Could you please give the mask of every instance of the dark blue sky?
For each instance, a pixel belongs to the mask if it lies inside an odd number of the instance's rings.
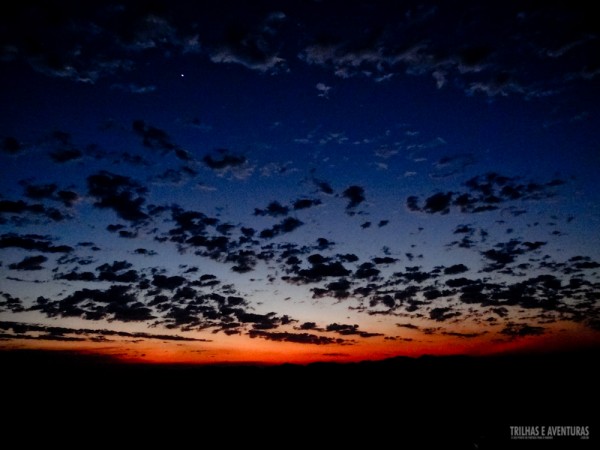
[[[156,2],[26,2],[3,6],[0,22],[1,179],[0,186],[0,323],[4,347],[82,348],[151,360],[287,360],[350,359],[424,353],[488,353],[507,348],[585,345],[598,342],[599,240],[598,138],[599,38],[587,5],[557,2],[251,2]],[[171,347],[164,335],[175,336]]]

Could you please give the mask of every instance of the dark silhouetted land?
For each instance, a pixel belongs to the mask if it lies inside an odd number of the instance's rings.
[[[32,431],[46,427],[53,432],[36,435],[50,439],[67,436],[72,426],[101,438],[117,439],[117,431],[134,440],[169,435],[170,448],[206,448],[209,437],[227,446],[252,442],[285,449],[298,441],[302,446],[340,448],[365,442],[367,448],[592,448],[598,443],[598,350],[567,353],[470,357],[463,356],[410,358],[400,357],[382,361],[345,364],[319,363],[307,365],[259,366],[255,365],[213,366],[126,364],[103,357],[56,352],[24,351],[0,352],[2,370],[4,423],[27,424]],[[567,425],[589,426],[591,435],[588,441],[568,437],[532,441],[511,439],[509,426],[535,426]]]

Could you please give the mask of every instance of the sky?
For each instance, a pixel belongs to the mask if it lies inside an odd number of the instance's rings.
[[[149,1],[5,1],[0,8],[0,349],[70,350],[111,356],[124,361],[201,363],[351,361],[406,356],[461,354],[484,355],[510,351],[549,351],[597,346],[600,342],[600,190],[597,179],[600,162],[600,38],[589,2],[269,1],[192,1]]]

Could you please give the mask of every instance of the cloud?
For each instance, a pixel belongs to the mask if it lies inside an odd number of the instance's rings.
[[[253,167],[249,165],[246,157],[239,155],[235,155],[229,152],[229,150],[223,149],[219,149],[218,151],[219,157],[214,157],[209,154],[205,155],[202,160],[207,167],[216,171],[218,174],[223,175],[230,173],[234,178],[241,179],[246,179],[253,173]]]
[[[83,152],[75,147],[72,141],[72,137],[70,133],[58,130],[55,130],[47,139],[46,144],[52,148],[48,154],[54,163],[62,164],[83,158]]]
[[[328,182],[321,180],[313,179],[313,181],[316,186],[319,190],[321,192],[325,194],[331,195],[334,194],[334,190]]]
[[[145,94],[155,92],[157,88],[155,85],[141,85],[134,83],[123,84],[119,83],[114,83],[116,84],[111,85],[111,89],[122,90],[120,91],[128,92],[134,94]]]
[[[0,236],[0,249],[9,248],[20,248],[25,250],[29,250],[50,253],[68,253],[74,250],[71,246],[61,245],[58,246],[52,245],[52,240],[49,236],[45,236],[34,234],[29,234],[21,235],[13,233],[8,233]]]
[[[346,209],[350,209],[354,208],[360,204],[365,201],[364,188],[356,185],[351,185],[347,189],[343,191],[342,195],[349,200],[349,202],[346,207]]]
[[[449,207],[451,203],[453,193],[438,193],[433,195],[426,199],[425,204],[423,208],[424,211],[431,214],[437,213],[446,214],[449,212]]]
[[[502,269],[509,264],[513,263],[519,255],[538,250],[547,243],[538,241],[534,242],[524,241],[520,241],[516,239],[511,239],[510,241],[496,244],[493,249],[486,250],[481,252],[481,255],[492,262],[482,270],[489,272]]]
[[[368,278],[377,277],[381,272],[380,270],[376,269],[374,264],[369,262],[365,262],[360,265],[355,272],[354,276],[359,279],[364,279]]]
[[[318,97],[330,98],[329,97],[329,91],[331,90],[331,86],[327,86],[325,83],[320,82],[315,85],[318,92]]]
[[[50,158],[55,162],[60,164],[75,160],[82,158],[83,154],[80,150],[76,149],[65,149],[61,150],[54,151],[49,153]]]
[[[274,341],[285,342],[290,342],[302,344],[320,345],[343,344],[348,345],[353,343],[353,341],[340,338],[334,338],[307,333],[275,332],[270,332],[259,330],[249,330],[248,335],[252,338],[261,338]]]
[[[445,156],[441,157],[434,165],[434,170],[429,176],[434,179],[442,179],[451,177],[458,174],[463,173],[466,168],[476,163],[476,157],[471,153],[466,153],[464,154],[460,154]]]
[[[467,188],[467,192],[440,192],[432,195],[426,199],[423,207],[419,207],[419,198],[415,196],[409,196],[406,201],[407,208],[411,211],[421,211],[431,214],[439,213],[444,214],[450,213],[450,207],[458,207],[462,213],[477,213],[495,210],[503,204],[518,201],[537,201],[551,198],[556,195],[555,189],[565,183],[562,179],[555,179],[545,183],[540,183],[532,181],[521,181],[516,177],[508,177],[492,172],[483,175],[474,177],[466,181],[463,186]]]
[[[44,184],[34,184],[27,182],[23,182],[19,183],[24,187],[24,195],[28,198],[35,200],[42,200],[46,199],[56,201],[61,203],[67,207],[72,207],[80,198],[76,192],[68,190],[58,190],[58,185],[54,183]]]
[[[303,323],[297,327],[297,329],[302,330],[315,330],[324,331],[320,328],[318,328],[315,322],[305,322]]]
[[[251,313],[241,310],[235,310],[234,314],[241,323],[252,323],[252,330],[268,330],[277,328],[282,325],[290,324],[297,321],[292,319],[286,315],[279,317],[273,312],[266,314],[261,314]]]
[[[18,263],[9,264],[8,268],[12,270],[27,271],[33,271],[42,270],[43,268],[42,264],[48,260],[47,256],[41,255],[34,256],[26,257]]]
[[[23,4],[12,9],[11,18],[5,31],[6,45],[0,57],[25,61],[35,70],[48,76],[63,78],[79,82],[92,84],[103,78],[129,71],[135,67],[134,59],[139,53],[151,50],[190,52],[197,47],[192,37],[181,34],[175,25],[166,18],[164,8],[148,5],[126,4],[116,8],[112,5],[90,3],[76,9],[65,5],[42,5],[36,8]],[[23,29],[31,30],[24,34]]]
[[[152,282],[152,286],[153,285],[160,289],[164,289],[172,291],[181,286],[188,281],[184,277],[178,276],[170,276],[170,277],[163,275],[154,275]]]
[[[316,206],[321,205],[321,200],[319,199],[300,198],[300,199],[295,200],[292,205],[293,210],[298,210],[307,209]]]
[[[229,154],[227,150],[223,150],[219,152],[223,155],[220,159],[215,159],[210,155],[206,155],[203,159],[206,165],[212,169],[219,170],[225,169],[229,167],[233,167],[241,165],[246,162],[246,158],[242,156],[238,156]]]
[[[447,275],[453,275],[463,273],[469,270],[468,267],[463,264],[456,264],[449,267],[444,268],[444,274]]]
[[[44,340],[54,340],[58,337],[70,338],[64,335],[73,335],[87,339],[92,341],[99,336],[106,337],[106,336],[113,337],[135,339],[142,339],[168,341],[211,342],[210,340],[189,337],[178,335],[156,334],[141,332],[131,332],[102,329],[73,328],[41,325],[35,324],[4,321],[0,321],[0,330],[13,331],[12,335],[3,334],[4,339],[10,338],[17,339],[30,338]],[[44,335],[34,335],[38,333],[47,333]],[[34,333],[33,336],[28,333]]]
[[[270,228],[262,230],[259,236],[262,238],[272,238],[285,233],[289,233],[293,231],[304,224],[296,218],[291,217],[287,217],[277,224]]]
[[[409,323],[397,323],[396,326],[404,328],[413,329],[418,330],[419,328],[419,327],[413,324]]]
[[[99,272],[97,279],[99,281],[103,281],[127,283],[133,283],[138,282],[140,278],[136,270],[132,269],[131,270],[132,264],[126,261],[115,261],[111,264],[105,263],[95,269]]]
[[[22,200],[15,201],[9,200],[0,200],[0,224],[5,223],[8,221],[18,225],[32,222],[36,223],[39,217],[52,222],[60,222],[69,218],[65,213],[58,209],[53,207],[48,207],[39,203],[29,203]]]
[[[351,285],[349,281],[345,279],[340,279],[340,280],[329,283],[325,286],[325,289],[319,288],[314,288],[310,290],[313,292],[313,298],[321,298],[327,296],[339,299],[344,299],[350,296],[349,288],[350,290]]]
[[[429,314],[430,319],[440,322],[445,321],[453,317],[456,317],[462,315],[460,312],[452,312],[452,308],[448,307],[438,307],[432,309]]]
[[[177,158],[183,161],[189,161],[192,159],[189,153],[171,142],[171,139],[167,133],[163,130],[147,124],[142,120],[135,120],[132,124],[132,128],[135,133],[142,138],[143,145],[148,148],[157,150],[161,150],[165,153],[173,152]]]
[[[357,335],[361,337],[366,338],[378,336],[384,336],[380,333],[371,333],[358,330],[359,326],[355,324],[353,325],[333,323],[326,326],[325,331],[331,332],[335,332],[339,334],[344,336],[353,335]]]
[[[281,277],[284,279],[291,282],[304,284],[308,283],[319,282],[324,278],[333,277],[344,277],[350,275],[351,271],[345,268],[341,262],[337,261],[330,262],[328,259],[319,254],[312,254],[307,258],[312,267],[305,269],[300,269],[298,266],[293,269],[297,276],[295,277]]]
[[[463,332],[445,331],[441,331],[440,334],[442,335],[455,337],[467,339],[471,339],[479,337],[484,335],[488,333],[487,331],[477,332]]]
[[[254,215],[259,216],[265,216],[267,215],[272,217],[283,216],[287,215],[289,212],[289,208],[286,206],[282,206],[278,201],[273,201],[268,205],[266,209],[261,209],[255,208]]]
[[[117,215],[124,220],[132,222],[139,222],[148,218],[148,215],[142,211],[142,206],[145,201],[144,195],[147,193],[147,189],[134,180],[126,176],[116,174],[106,171],[102,171],[87,178],[89,194],[97,200],[94,204],[97,208],[106,208],[114,210]]]
[[[210,52],[210,60],[215,63],[228,63],[239,64],[249,69],[272,74],[287,70],[285,59],[279,56],[279,52],[275,44],[276,27],[285,19],[285,14],[270,14],[265,20],[252,30],[231,26],[227,33],[226,40]]]
[[[502,334],[510,337],[511,338],[516,338],[528,336],[534,336],[544,334],[545,330],[543,327],[536,326],[532,326],[527,324],[521,324],[510,322],[499,332]]]
[[[22,143],[18,139],[11,136],[3,138],[2,142],[0,146],[0,151],[10,155],[16,155],[24,151],[24,147]]]
[[[89,320],[98,320],[105,319],[110,321],[131,322],[147,321],[154,318],[151,309],[140,302],[132,288],[125,285],[113,285],[105,290],[95,289],[84,289],[76,291],[60,300],[50,300],[44,297],[39,297],[30,309],[39,311],[50,317],[78,317]]]
[[[0,312],[10,311],[14,313],[21,312],[25,311],[22,300],[20,298],[12,296],[11,294],[4,292],[0,292]]]

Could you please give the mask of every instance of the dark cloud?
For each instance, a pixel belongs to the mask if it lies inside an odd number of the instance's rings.
[[[11,294],[4,292],[0,292],[0,312],[10,311],[11,312],[23,312],[25,309],[23,303],[21,299],[13,296]]]
[[[348,205],[347,203],[346,209],[350,209],[354,208],[360,204],[365,201],[364,188],[356,185],[351,185],[347,189],[343,191],[342,195],[349,200]]]
[[[219,150],[220,155],[220,159],[216,159],[209,155],[205,155],[203,159],[204,163],[210,168],[216,170],[221,170],[225,169],[229,167],[235,167],[240,166],[246,163],[247,159],[243,156],[231,155],[228,150]]]
[[[0,329],[13,332],[12,338],[19,339],[25,338],[28,333],[47,333],[44,335],[32,338],[46,340],[52,337],[67,337],[67,335],[83,336],[90,340],[99,336],[107,337],[106,336],[123,338],[138,339],[144,339],[168,341],[210,342],[210,340],[187,337],[179,335],[174,335],[156,334],[141,332],[130,332],[101,329],[73,328],[49,326],[35,324],[3,321],[0,321]],[[4,334],[4,339],[8,336]]]
[[[354,343],[352,341],[340,338],[334,338],[307,333],[276,332],[270,332],[259,330],[249,330],[248,335],[252,338],[261,338],[274,341],[299,343],[302,344],[325,345],[336,344],[344,344],[346,345]]]
[[[409,323],[397,323],[396,326],[404,328],[413,329],[418,330],[419,328],[419,327],[413,324]]]
[[[143,139],[143,144],[145,147],[168,151],[173,151],[176,147],[171,141],[169,135],[163,130],[147,124],[142,120],[134,120],[132,123],[132,130]]]
[[[67,207],[71,207],[79,199],[79,195],[75,192],[68,190],[59,190],[58,185],[54,183],[46,184],[33,184],[26,182],[22,182],[24,189],[24,195],[28,198],[35,200],[41,200],[48,199],[63,203]]]
[[[502,334],[510,337],[511,338],[515,338],[529,336],[534,336],[543,334],[546,330],[542,327],[537,326],[533,326],[526,324],[521,324],[510,322],[499,332]]]
[[[263,314],[258,314],[240,310],[234,310],[234,314],[241,323],[252,323],[252,330],[268,330],[277,328],[282,325],[290,324],[297,321],[290,319],[287,315],[278,318],[274,312]],[[236,304],[241,304],[244,300],[240,298],[236,300]]]
[[[80,197],[79,196],[76,192],[67,190],[61,190],[56,193],[56,199],[62,202],[65,206],[70,207],[71,207],[78,201]]]
[[[382,272],[380,270],[376,269],[374,263],[365,262],[360,265],[355,272],[354,276],[359,279],[362,279],[376,277]]]
[[[329,283],[324,288],[314,288],[310,290],[313,292],[313,298],[319,298],[323,297],[328,296],[339,299],[344,299],[350,297],[350,290],[351,284],[348,280],[344,279],[340,279],[340,280]]]
[[[511,241],[496,244],[493,249],[486,250],[481,252],[482,256],[491,261],[492,263],[485,267],[483,270],[488,272],[502,269],[509,264],[513,263],[520,255],[537,250],[546,244],[546,242],[536,242],[520,241],[516,239],[509,240]]]
[[[138,222],[148,218],[148,215],[142,211],[142,207],[145,201],[144,195],[147,193],[147,189],[131,178],[105,171],[102,171],[87,178],[89,194],[96,198],[95,206],[99,208],[106,208],[114,210],[117,215],[122,219],[132,222]]]
[[[471,339],[479,337],[484,335],[487,334],[487,331],[479,332],[459,332],[447,331],[443,331],[439,333],[442,335],[455,337],[467,339]]]
[[[334,190],[328,182],[321,180],[313,179],[314,184],[316,185],[320,192],[324,193],[325,194],[332,195],[334,194]]]
[[[259,236],[262,238],[272,238],[285,233],[289,233],[293,231],[304,224],[296,218],[291,217],[287,217],[281,222],[268,229],[262,230]]]
[[[225,262],[231,262],[235,264],[231,268],[232,271],[239,273],[246,273],[251,271],[255,268],[258,259],[256,253],[252,250],[240,250],[236,252],[229,252],[225,258]]]
[[[42,218],[54,222],[60,222],[69,218],[65,213],[54,207],[48,207],[40,203],[28,203],[22,200],[15,201],[9,200],[0,200],[0,224],[5,223],[9,220],[13,223],[18,225],[33,222],[35,223],[37,218]]]
[[[64,149],[60,150],[53,151],[49,153],[50,158],[55,162],[60,164],[79,159],[83,157],[83,153],[77,149]]]
[[[469,270],[468,267],[463,264],[456,264],[449,267],[444,268],[444,274],[449,275],[454,275],[458,274],[463,273]]]
[[[198,174],[195,170],[187,166],[183,166],[177,169],[169,168],[160,174],[154,177],[152,180],[159,183],[167,183],[175,185],[179,185],[188,180],[194,177]]]
[[[461,316],[461,312],[452,311],[452,308],[448,307],[437,307],[439,308],[434,308],[430,311],[429,315],[430,319],[440,322],[445,321],[453,317]]]
[[[375,257],[372,259],[373,263],[377,264],[378,265],[385,265],[392,264],[398,261],[398,259],[392,257],[386,256],[384,257]]]
[[[474,228],[469,225],[460,225],[456,227],[454,231],[454,234],[472,234],[475,230]]]
[[[42,264],[48,260],[48,258],[42,255],[38,255],[34,256],[26,257],[18,263],[9,264],[9,269],[14,270],[27,271],[31,271],[42,270],[43,268]]]
[[[469,154],[461,154],[441,157],[434,165],[434,171],[429,175],[434,179],[441,179],[450,177],[464,172],[467,167],[474,164],[476,160],[473,154],[467,153]]]
[[[152,282],[153,285],[160,289],[164,289],[172,291],[181,286],[188,281],[184,277],[178,276],[170,276],[170,277],[163,275],[154,275]]]
[[[326,326],[325,331],[331,332],[335,332],[339,334],[344,336],[351,335],[357,335],[364,338],[372,337],[377,336],[384,336],[380,333],[371,333],[358,330],[359,326],[355,324],[354,325],[333,323]]]
[[[88,271],[80,272],[74,270],[67,273],[60,273],[54,276],[56,279],[60,279],[70,281],[83,281],[87,282],[96,281],[97,279],[96,275],[92,272]]]
[[[569,259],[569,263],[572,263],[572,267],[575,269],[593,269],[600,268],[600,263],[597,262],[588,257],[581,256],[577,256]]]
[[[0,146],[0,150],[5,153],[12,155],[20,154],[24,149],[22,143],[17,139],[11,136],[3,138],[2,143]]]
[[[405,267],[405,272],[397,272],[392,275],[398,278],[403,279],[408,282],[422,283],[430,279],[437,278],[438,274],[433,272],[423,272],[419,266],[413,266],[411,267]]]
[[[318,328],[315,322],[305,322],[303,323],[297,327],[300,330],[307,330],[305,331],[312,330],[322,330]]]
[[[406,205],[409,211],[420,211],[421,209],[419,205],[419,200],[417,196],[409,196],[406,201]]]
[[[53,184],[38,185],[30,184],[26,184],[24,193],[26,197],[37,200],[44,199],[48,199],[53,198],[53,196],[58,187],[56,184],[52,183]]]
[[[210,52],[210,60],[215,63],[228,63],[239,64],[247,68],[264,73],[277,73],[286,69],[285,60],[279,56],[278,48],[275,37],[276,30],[285,18],[285,14],[278,12],[269,14],[261,23],[252,28],[231,25],[226,34],[225,40]]]
[[[58,246],[52,245],[52,239],[48,236],[44,236],[33,234],[20,235],[12,233],[0,235],[0,249],[7,248],[20,248],[26,250],[37,251],[49,253],[68,253],[74,250],[71,246],[61,245]]]
[[[447,214],[453,206],[459,208],[462,213],[476,213],[495,210],[499,208],[501,204],[517,201],[538,201],[556,196],[555,188],[564,184],[563,180],[555,179],[545,183],[540,183],[532,181],[523,181],[516,177],[508,177],[493,172],[478,176],[470,179],[463,184],[468,190],[467,192],[450,192],[433,194],[425,200],[425,204],[421,209],[418,197],[414,196],[408,197],[406,203],[409,210],[426,212],[432,214],[438,213]]]
[[[75,147],[73,143],[71,134],[60,130],[56,130],[48,137],[48,145],[54,148],[49,153],[50,158],[56,163],[62,164],[71,161],[79,159],[83,157],[83,152]]]
[[[308,260],[311,265],[311,267],[307,269],[296,269],[297,277],[282,277],[283,279],[294,282],[301,283],[311,283],[320,281],[324,278],[333,277],[344,277],[350,275],[351,271],[345,268],[341,262],[337,261],[329,262],[328,259],[319,254],[313,254],[308,257]]]
[[[44,297],[39,297],[30,309],[39,311],[50,317],[78,317],[89,320],[98,320],[105,319],[111,321],[131,322],[151,320],[155,317],[150,309],[138,300],[136,293],[129,285],[114,285],[105,290],[95,289],[84,289],[76,291],[60,300],[50,300]]]
[[[275,201],[268,204],[267,209],[260,209],[256,208],[253,215],[260,216],[270,216],[274,217],[287,215],[289,212],[289,208],[280,204],[279,202]]]
[[[173,152],[178,159],[185,161],[190,161],[192,158],[188,152],[180,148],[172,142],[166,131],[147,124],[142,120],[135,120],[132,124],[132,128],[135,133],[142,138],[142,142],[144,146],[151,149],[160,150],[166,153]]]
[[[132,269],[131,270],[132,264],[126,261],[115,261],[111,264],[105,263],[95,269],[99,272],[97,278],[98,281],[103,281],[127,283],[134,283],[140,281],[140,278],[136,270]]]
[[[446,283],[447,286],[454,288],[460,287],[467,286],[479,283],[481,281],[468,279],[463,277],[462,277],[460,278],[456,278],[447,280]]]
[[[316,206],[320,205],[322,202],[318,199],[314,199],[302,198],[294,201],[292,206],[294,210],[298,210],[305,209]]]
[[[431,214],[437,213],[446,214],[449,212],[449,207],[451,203],[453,193],[449,192],[450,193],[438,193],[433,195],[429,197],[425,200],[425,204],[423,208],[424,211]]]
[[[61,78],[83,83],[92,84],[103,78],[130,71],[136,64],[131,58],[142,52],[158,49],[176,51],[189,51],[193,49],[188,40],[178,36],[176,30],[164,15],[164,8],[151,5],[128,4],[118,8],[100,3],[93,2],[82,6],[75,7],[65,4],[48,5],[44,4],[33,7],[29,4],[18,5],[7,10],[6,25],[3,29],[2,38],[5,43],[1,56],[4,61],[16,59],[28,63],[34,70],[48,76]],[[30,30],[23,34],[22,29]]]

